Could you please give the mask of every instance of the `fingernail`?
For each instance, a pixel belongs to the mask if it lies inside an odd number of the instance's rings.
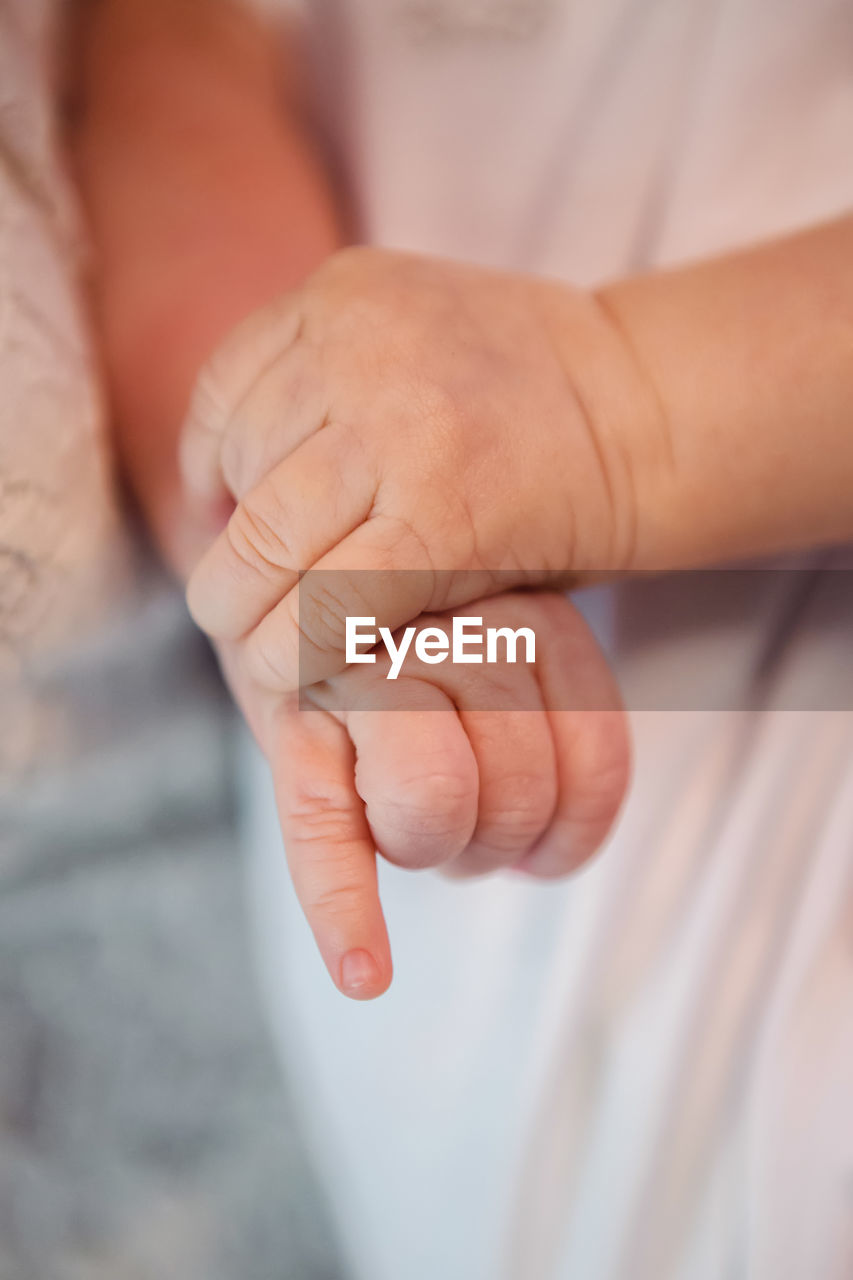
[[[527,857],[520,859],[520,862],[506,868],[511,875],[523,877],[528,880],[535,878],[535,872],[526,865]]]
[[[370,953],[363,949],[353,949],[344,956],[341,966],[341,987],[345,994],[355,998],[364,998],[370,995],[379,984],[380,976],[378,966]]]

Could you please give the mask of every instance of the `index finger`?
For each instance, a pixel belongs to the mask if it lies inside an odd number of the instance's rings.
[[[291,704],[275,725],[270,754],[277,808],[291,877],[299,901],[333,982],[345,996],[365,1000],[381,995],[391,983],[392,966],[388,936],[378,892],[375,845],[354,780],[354,750],[344,727],[324,710],[298,708]]]

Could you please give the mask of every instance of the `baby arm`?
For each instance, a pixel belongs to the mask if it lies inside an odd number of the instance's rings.
[[[546,583],[572,574],[671,569],[853,538],[853,216],[808,232],[712,261],[583,292],[558,283],[375,250],[348,250],[332,259],[301,288],[248,320],[220,349],[204,372],[182,446],[187,479],[199,488],[217,471],[238,503],[229,525],[200,564],[189,585],[190,609],[210,634],[240,639],[259,678],[292,688],[301,674],[320,677],[341,668],[345,616],[363,612],[394,628],[434,606],[430,570],[440,573],[441,605],[458,605],[515,581]],[[299,571],[314,567],[332,570],[419,569],[408,593],[387,589],[394,575],[375,574],[368,599],[300,600],[301,616],[316,616],[320,625],[299,645],[295,588]],[[303,505],[296,498],[306,483],[335,496],[335,502]],[[264,439],[264,466],[257,465],[257,440]]]

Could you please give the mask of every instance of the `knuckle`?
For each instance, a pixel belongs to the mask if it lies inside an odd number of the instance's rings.
[[[579,816],[588,827],[605,832],[610,828],[620,808],[627,786],[628,770],[620,764],[611,763],[607,767],[601,768],[593,778],[587,781],[586,794],[584,798],[579,804]]]
[[[401,781],[399,796],[396,800],[386,799],[385,804],[387,811],[396,813],[401,823],[416,834],[439,835],[457,827],[464,820],[471,797],[470,789],[461,778],[437,772],[427,772],[413,775]]]
[[[221,430],[229,420],[246,374],[251,350],[245,340],[244,332],[247,322],[243,320],[220,344],[208,357],[197,379],[194,396]]]
[[[330,255],[312,274],[305,285],[305,297],[308,307],[315,312],[327,303],[340,301],[341,295],[350,295],[355,287],[363,287],[366,277],[373,273],[373,266],[379,251],[366,246],[347,246]]]
[[[249,677],[264,689],[279,692],[293,691],[300,683],[300,668],[298,652],[294,655],[287,642],[287,626],[279,626],[277,618],[274,626],[268,620],[250,634],[246,642],[244,659]]]
[[[283,531],[284,521],[283,515],[278,505],[259,495],[248,496],[235,509],[226,527],[226,533],[230,547],[236,559],[249,570],[267,575],[276,574],[282,569],[290,565],[289,547]]]
[[[534,847],[529,870],[542,879],[560,878],[576,870],[600,848],[614,823],[629,783],[631,764],[630,742],[624,717],[613,713],[587,713],[580,732],[587,748],[583,757],[574,761],[568,786],[570,792],[563,800],[560,811],[542,842]]]
[[[247,488],[246,477],[250,465],[243,433],[240,428],[241,424],[232,418],[225,424],[220,445],[220,456],[222,473],[231,493],[238,498],[242,498]]]
[[[178,443],[178,457],[182,478],[191,491],[205,496],[220,488],[222,481],[222,434],[227,417],[227,405],[207,372],[203,371],[196,384]]]
[[[351,245],[340,248],[328,258],[321,270],[324,274],[331,275],[358,273],[371,269],[376,262],[381,259],[382,253],[374,247],[363,245]]]
[[[383,852],[388,858],[414,868],[436,865],[457,853],[466,845],[472,833],[475,813],[475,793],[461,777],[435,772],[414,775],[398,782],[396,794],[383,796],[371,801],[368,808],[371,825],[383,833]]]
[[[306,641],[322,650],[343,651],[347,613],[349,608],[345,586],[336,574],[320,575],[315,573],[303,579],[298,598],[298,626],[300,634]]]
[[[302,904],[307,913],[314,915],[322,915],[333,918],[350,918],[360,914],[362,905],[362,892],[359,885],[342,881],[335,883],[326,883],[303,895]]]
[[[325,341],[333,340],[341,353],[374,370],[385,366],[390,351],[399,349],[399,335],[411,327],[407,303],[411,286],[408,256],[368,246],[351,246],[339,250],[324,262],[309,280],[306,293],[311,329],[319,322]]]
[[[423,601],[424,606],[430,603],[436,593],[436,584],[443,572],[436,567],[434,551],[437,546],[442,546],[440,529],[433,540],[420,530],[421,519],[417,498],[409,503],[409,510],[407,515],[378,512],[372,515],[365,526],[365,543],[369,550],[371,569],[405,575],[403,580]],[[448,619],[439,617],[428,625],[449,627]],[[443,575],[445,583],[452,583],[451,575],[445,571]]]
[[[623,715],[608,713],[591,713],[598,721],[594,735],[597,740],[592,745],[583,769],[579,771],[575,782],[576,796],[573,808],[573,825],[587,831],[591,837],[601,840],[613,824],[628,787],[631,770],[631,750]]]
[[[351,806],[345,797],[311,795],[296,800],[287,813],[287,832],[300,862],[294,876],[299,885],[302,904],[309,911],[337,915],[351,914],[360,904],[362,895],[357,856],[353,843],[353,815]]]
[[[545,829],[553,812],[555,797],[539,776],[520,774],[514,777],[501,779],[500,802],[489,811],[483,822],[483,836],[494,849],[507,850],[520,846],[532,844]]]
[[[331,788],[326,780],[326,789],[320,790],[309,787],[297,791],[291,799],[287,809],[288,824],[301,833],[302,838],[309,842],[322,843],[330,840],[332,844],[339,843],[342,834],[348,830],[353,815],[353,799],[345,787]]]
[[[202,430],[218,436],[228,418],[229,408],[229,401],[215,362],[212,358],[203,367],[197,378],[192,394],[189,413],[189,421]]]

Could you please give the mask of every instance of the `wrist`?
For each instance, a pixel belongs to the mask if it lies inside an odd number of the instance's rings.
[[[669,420],[650,372],[643,362],[606,291],[583,291],[549,284],[546,288],[546,314],[554,347],[565,373],[571,399],[570,414],[583,420],[596,465],[594,482],[587,487],[576,519],[578,543],[572,565],[581,575],[620,574],[652,567],[657,554],[650,512],[657,511],[661,493],[669,486],[672,463]],[[571,475],[573,459],[567,458],[567,473]]]
[[[695,264],[622,281],[601,291],[597,297],[632,356],[657,407],[667,445],[659,466],[637,466],[638,513],[635,567],[654,569],[686,568],[843,542],[851,537],[850,492],[853,456],[849,426],[853,275],[850,267],[853,220],[846,219],[794,236]]]

